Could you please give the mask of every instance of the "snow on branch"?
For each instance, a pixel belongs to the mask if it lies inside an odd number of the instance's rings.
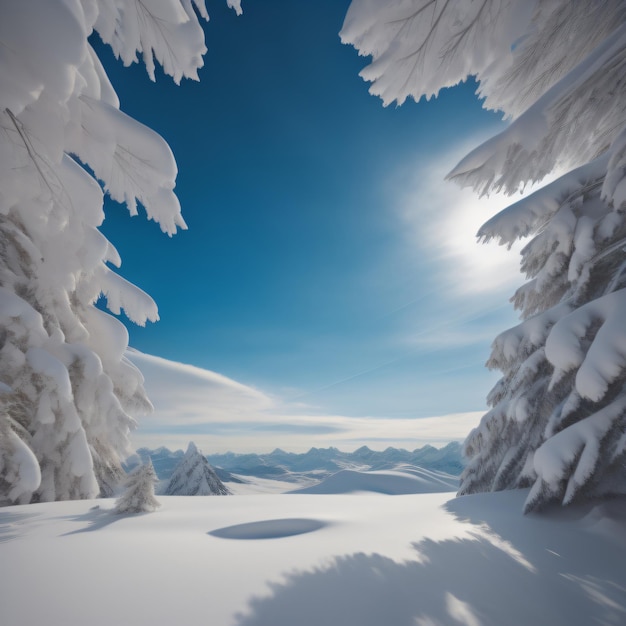
[[[622,394],[617,400],[590,416],[574,424],[555,434],[535,451],[533,463],[538,477],[527,499],[526,510],[533,510],[538,501],[555,496],[562,499],[563,504],[570,504],[582,489],[594,478],[606,443],[607,435],[613,430],[621,418],[623,424],[626,407],[626,394]],[[613,461],[613,456],[605,449],[606,461]]]
[[[178,85],[183,77],[198,79],[197,71],[203,64],[202,57],[207,51],[204,40],[204,33],[194,14],[194,10],[190,1],[138,0],[129,0],[123,3],[114,3],[107,0],[98,0],[98,16],[93,26],[105,43],[110,44],[116,57],[120,58],[127,66],[138,61],[137,54],[141,52],[143,61],[151,79],[155,81],[155,60],[162,65],[164,72],[172,77]],[[203,0],[196,0],[194,3],[200,14],[206,21],[209,17]]]
[[[156,303],[147,293],[107,268],[102,268],[102,275],[101,282],[103,295],[107,300],[107,308],[118,316],[123,309],[129,319],[137,325],[144,326],[147,321],[156,322],[159,318]]]
[[[510,194],[555,172],[565,172],[559,179],[503,210],[481,227],[477,237],[509,246],[527,236],[529,240],[521,251],[521,269],[527,279],[511,299],[526,321],[496,337],[487,366],[503,372],[487,399],[491,409],[466,440],[465,451],[470,459],[461,479],[461,493],[532,486],[526,510],[535,510],[552,501],[570,503],[576,498],[624,491],[626,440],[626,330],[626,217],[626,4],[621,0],[590,2],[522,0],[389,0],[352,0],[340,36],[373,60],[360,74],[385,104],[434,96],[442,89],[474,75],[484,107],[502,111],[511,122],[505,130],[471,151],[447,177],[484,195],[496,190]]]
[[[114,273],[106,262],[119,267],[122,262],[115,248],[98,229],[104,219],[103,190],[137,214],[138,202],[169,236],[186,227],[174,189],[177,172],[175,160],[167,143],[156,133],[121,112],[118,97],[88,39],[95,29],[127,65],[141,54],[152,79],[158,62],[177,83],[184,77],[196,78],[206,48],[200,18],[209,19],[203,0],[30,0],[3,3],[0,25],[0,320],[2,324],[0,351],[0,390],[9,389],[11,401],[0,401],[0,504],[112,495],[123,474],[121,460],[130,453],[129,432],[136,424],[131,414],[145,413],[151,406],[145,394],[141,373],[123,356],[128,345],[128,331],[121,322],[94,306],[103,293],[112,312],[124,311],[137,324],[158,320],[157,306],[149,296]],[[239,1],[227,0],[227,4],[240,14]]]
[[[626,290],[623,289],[588,303],[573,311],[558,321],[551,330],[546,342],[546,356],[555,368],[551,383],[553,387],[569,371],[576,370],[575,386],[580,396],[597,402],[602,399],[611,384],[623,376],[626,369],[626,328],[624,322],[626,318]]]
[[[607,168],[609,155],[605,155],[593,161],[569,172],[555,181],[541,188],[530,195],[515,203],[510,205],[483,224],[476,235],[481,242],[488,242],[495,238],[500,245],[506,245],[510,248],[514,242],[535,233],[548,223],[560,207],[589,191],[595,186],[601,184]]]
[[[155,60],[163,67],[163,71],[179,84],[183,77],[198,80],[198,69],[203,66],[203,56],[207,51],[203,30],[196,16],[196,12],[207,22],[209,17],[204,0],[128,0],[123,3],[114,3],[109,0],[97,0],[98,14],[94,27],[105,43],[110,44],[116,57],[120,58],[126,66],[138,61],[137,55],[140,54],[151,79],[155,81]],[[241,0],[227,0],[227,5],[241,15]]]
[[[386,106],[395,101],[400,105],[409,97],[419,100],[424,95],[427,99],[437,95],[441,88],[452,86],[466,79],[468,75],[479,74],[494,64],[501,63],[511,55],[510,42],[522,35],[531,15],[534,2],[515,5],[516,20],[510,19],[511,4],[497,0],[482,0],[478,2],[451,2],[447,0],[393,0],[389,2],[377,2],[373,0],[354,0],[350,6],[340,34],[342,42],[354,45],[362,55],[371,55],[374,59],[360,74],[366,81],[371,82],[370,93],[380,96]]]
[[[173,192],[177,170],[173,155],[167,143],[156,133],[112,106],[83,95],[79,98],[80,121],[73,126],[78,130],[69,137],[69,149],[92,168],[97,178],[105,182],[105,189],[113,199],[127,205],[131,215],[137,215],[137,200],[145,207],[148,217],[160,224],[163,231],[170,235],[176,232],[177,227],[186,228],[178,200]]]
[[[607,167],[607,171],[602,190],[602,197],[608,202],[613,205],[616,210],[624,209],[626,205],[626,129],[625,127],[612,143],[610,152],[611,156]]]
[[[585,163],[595,158],[607,149],[616,131],[626,125],[626,83],[622,80],[626,67],[626,24],[623,24],[597,46],[595,50],[553,86],[506,129],[471,152],[448,174],[448,178],[454,180],[463,186],[470,186],[484,196],[491,191],[502,191],[510,195],[528,182],[538,182],[557,168],[568,169]]]

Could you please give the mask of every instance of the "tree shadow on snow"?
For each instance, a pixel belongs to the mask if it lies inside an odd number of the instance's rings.
[[[40,515],[39,513],[14,513],[10,511],[0,511],[0,543],[10,541],[19,537],[21,533],[17,531],[19,524],[27,519],[31,519]]]
[[[586,532],[566,519],[521,516],[518,497],[508,511],[503,507],[505,496],[496,509],[486,497],[472,496],[453,500],[445,507],[451,515],[470,524],[471,538],[435,542],[428,539],[414,544],[416,561],[399,563],[381,555],[360,553],[338,558],[328,565],[309,571],[294,571],[285,576],[284,582],[270,583],[271,596],[252,598],[245,612],[237,616],[237,626],[320,626],[426,626],[462,624],[466,626],[549,625],[587,626],[591,624],[626,624],[626,568],[621,561],[623,553],[615,554],[615,544],[596,532]],[[624,512],[625,500],[618,514]]]
[[[86,526],[80,528],[63,534],[62,536],[69,536],[83,533],[96,531],[131,516],[135,517],[138,514],[118,514],[112,509],[103,509],[96,505],[83,514],[71,516],[65,518],[73,521],[86,523]]]

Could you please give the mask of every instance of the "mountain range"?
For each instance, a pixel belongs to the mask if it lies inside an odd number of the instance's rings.
[[[247,476],[295,482],[305,477],[321,480],[343,470],[370,471],[391,470],[402,464],[443,472],[459,476],[464,466],[461,443],[452,442],[440,449],[429,445],[411,451],[390,447],[383,451],[376,451],[364,446],[352,452],[343,452],[334,447],[326,448],[311,448],[307,453],[296,453],[286,452],[278,448],[267,454],[246,453],[248,454],[227,453],[207,455],[207,459],[214,468],[220,479],[225,482],[242,482]],[[151,459],[160,480],[169,479],[184,454],[182,450],[172,451],[165,447],[156,449],[140,448],[135,458],[129,460],[127,467],[131,468],[140,461]]]

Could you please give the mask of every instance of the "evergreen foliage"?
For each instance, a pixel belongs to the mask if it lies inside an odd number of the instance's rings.
[[[497,336],[487,366],[500,370],[503,376],[488,396],[491,409],[464,443],[469,462],[462,476],[460,494],[531,486],[525,510],[536,510],[551,502],[563,503],[626,490],[626,208],[626,4],[620,0],[585,2],[530,0],[499,1],[395,0],[383,3],[353,0],[340,35],[373,60],[361,73],[385,104],[431,96],[471,75],[476,76],[485,107],[502,111],[511,121],[507,129],[472,151],[451,172],[448,177],[483,194],[498,190],[510,194],[555,172],[567,172],[554,182],[501,212],[482,227],[478,238],[508,245],[521,238],[529,239],[522,253],[521,269],[528,280],[511,299],[522,315],[523,323]]]
[[[161,505],[155,497],[154,487],[158,480],[152,464],[149,459],[147,463],[139,466],[127,477],[125,489],[123,493],[116,501],[114,511],[119,514],[153,512]]]
[[[123,474],[120,461],[130,453],[128,436],[137,416],[150,410],[141,374],[124,356],[129,334],[119,321],[94,306],[103,295],[111,312],[118,314],[122,309],[132,321],[141,325],[158,319],[156,305],[148,295],[119,276],[112,268],[122,263],[116,250],[98,229],[103,220],[103,190],[115,200],[126,203],[131,214],[136,214],[138,202],[169,236],[185,226],[173,188],[177,170],[171,151],[161,137],[121,111],[119,100],[87,38],[95,31],[128,66],[140,52],[152,78],[155,59],[177,83],[184,77],[196,78],[206,47],[198,16],[209,19],[202,0],[30,0],[3,3],[0,24],[0,385],[0,503],[59,500],[111,495]],[[240,12],[238,0],[228,0],[228,4]]]

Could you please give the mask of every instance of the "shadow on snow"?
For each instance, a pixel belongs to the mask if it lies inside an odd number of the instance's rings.
[[[86,525],[76,530],[65,533],[60,536],[69,536],[83,533],[96,531],[128,517],[135,517],[148,514],[150,513],[120,514],[116,513],[113,509],[101,509],[98,504],[90,509],[87,513],[73,516],[69,516],[65,518],[73,521],[85,523]]]
[[[600,532],[586,532],[594,523],[593,508],[546,516],[523,516],[519,509],[519,497],[501,496],[495,508],[488,495],[454,499],[445,506],[451,515],[472,525],[471,538],[435,542],[428,539],[412,545],[416,552],[415,561],[400,563],[381,555],[360,553],[335,559],[332,563],[310,571],[295,571],[287,574],[282,582],[269,583],[270,596],[251,598],[246,611],[237,616],[236,626],[274,626],[278,624],[362,626],[433,626],[437,625],[496,626],[521,624],[584,626],[594,624],[626,624],[626,568],[615,550],[615,543]],[[603,510],[596,520],[614,519],[623,528],[626,517],[626,498]]]
[[[17,526],[22,522],[28,519],[32,519],[42,514],[38,513],[16,513],[4,510],[6,511],[0,511],[0,543],[6,542],[18,538],[21,534],[21,532],[17,532]]]

